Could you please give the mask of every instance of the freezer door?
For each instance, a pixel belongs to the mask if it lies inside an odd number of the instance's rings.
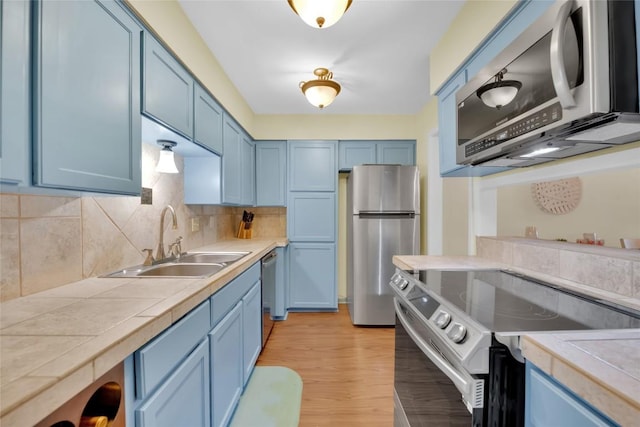
[[[420,213],[419,174],[417,166],[383,165],[363,165],[354,167],[349,177],[349,191],[352,198],[350,209],[352,214],[357,214],[363,212],[382,212],[386,211],[399,212],[409,212]]]
[[[351,255],[352,263],[350,267],[347,299],[353,325],[395,325],[395,313],[393,303],[393,295],[388,283],[395,270],[392,260],[393,255],[413,255],[419,253],[419,232],[420,216],[381,215],[377,216],[353,216],[352,228],[353,234],[352,239],[353,251]]]

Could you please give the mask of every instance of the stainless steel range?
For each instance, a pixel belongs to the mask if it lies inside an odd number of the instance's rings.
[[[395,294],[396,325],[395,408],[395,426],[443,425],[504,426],[524,426],[524,362],[519,347],[520,336],[526,332],[640,328],[640,313],[565,290],[559,287],[511,272],[496,270],[453,271],[431,270],[412,272],[397,270],[389,283]]]

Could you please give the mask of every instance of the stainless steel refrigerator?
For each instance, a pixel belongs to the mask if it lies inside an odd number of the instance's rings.
[[[419,254],[420,214],[419,173],[416,166],[384,165],[364,165],[353,167],[347,183],[347,305],[353,325],[395,325],[395,316],[392,292],[388,283],[395,270],[392,261],[393,255],[412,255]]]

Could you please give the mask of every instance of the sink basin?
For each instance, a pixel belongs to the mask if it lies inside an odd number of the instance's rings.
[[[183,263],[221,263],[230,264],[242,258],[251,252],[189,252],[186,254],[181,256],[176,262]]]
[[[177,264],[170,263],[172,264],[162,264],[151,267],[137,274],[138,277],[206,277],[216,273],[226,267],[226,265],[218,263],[202,264],[204,263],[197,264],[175,263]]]
[[[159,277],[170,278],[202,278],[210,276],[218,272],[234,262],[249,254],[251,252],[188,252],[177,259],[173,259],[167,262],[149,266],[137,266],[121,270],[102,276],[106,278],[120,278],[124,277],[141,278]]]
[[[147,267],[142,266],[120,270],[101,277],[110,278],[134,277],[141,278],[159,277],[168,278],[202,278],[210,276],[225,268],[228,265],[221,263],[210,263],[206,264],[202,263],[175,263],[160,264]]]

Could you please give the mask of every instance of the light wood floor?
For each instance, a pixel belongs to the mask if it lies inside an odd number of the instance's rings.
[[[351,324],[346,305],[340,305],[338,313],[290,313],[286,321],[277,322],[267,344],[258,361],[258,365],[274,365],[290,367],[302,377],[303,387],[300,427],[325,426],[346,427],[373,426],[388,427],[393,425],[393,388],[394,328],[356,327]]]

